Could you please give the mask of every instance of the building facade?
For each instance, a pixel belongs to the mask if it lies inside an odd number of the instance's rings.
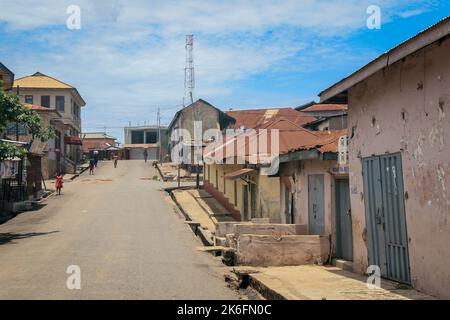
[[[167,127],[152,125],[154,126],[146,126],[124,127],[124,133],[125,141],[124,146],[125,154],[127,159],[134,160],[144,159],[144,152],[147,151],[148,159],[154,161],[164,161],[168,158],[167,149]]]
[[[115,152],[120,150],[116,148],[117,145],[116,138],[107,134],[103,132],[84,132],[80,134],[82,142],[82,151],[84,156],[88,159],[93,156],[94,151],[99,151],[99,159],[108,159],[111,153],[107,150],[111,150],[111,148],[115,148]]]
[[[179,144],[179,157],[183,153],[184,161],[183,167],[189,171],[196,170],[197,165],[202,159],[194,159],[199,157],[197,150],[201,149],[214,135],[210,130],[212,129],[221,131],[229,127],[235,120],[205,100],[200,99],[192,104],[178,111],[175,115],[168,127],[168,149],[171,154],[175,146]],[[200,124],[196,129],[195,125],[196,121]]]
[[[348,107],[350,183],[350,196],[352,215],[354,271],[364,274],[370,264],[378,266],[383,277],[411,285],[417,289],[439,297],[450,298],[450,272],[447,267],[450,262],[450,253],[448,246],[450,239],[450,173],[450,147],[447,142],[450,138],[450,121],[448,115],[450,100],[450,18],[447,18],[391,50],[320,94],[322,102],[345,97],[348,101]]]
[[[48,147],[48,156],[49,160],[63,163],[63,170],[67,172],[75,172],[77,163],[81,162],[81,140],[79,137],[81,130],[81,108],[86,104],[76,88],[59,80],[38,72],[32,75],[16,79],[12,89],[14,93],[18,94],[21,102],[24,103],[44,107],[59,112],[62,117],[57,121],[61,122],[64,126],[63,132],[57,132],[57,138],[49,142]]]

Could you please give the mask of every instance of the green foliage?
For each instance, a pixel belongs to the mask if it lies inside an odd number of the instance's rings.
[[[12,144],[6,143],[0,143],[0,160],[5,159],[18,157],[21,158],[28,152],[25,148],[16,146]]]
[[[24,125],[33,138],[37,138],[44,142],[54,137],[55,135],[55,131],[53,127],[49,126],[45,128],[41,128],[41,119],[39,114],[20,103],[18,95],[13,94],[9,94],[4,91],[0,81],[0,133],[4,131],[9,123],[20,123]],[[0,160],[3,159],[13,157],[21,157],[26,154],[27,150],[22,147],[10,144],[2,143],[0,145]]]

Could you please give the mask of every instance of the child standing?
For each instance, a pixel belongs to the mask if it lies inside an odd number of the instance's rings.
[[[61,195],[61,190],[63,187],[63,176],[60,172],[56,177],[55,183],[55,187],[58,195]]]

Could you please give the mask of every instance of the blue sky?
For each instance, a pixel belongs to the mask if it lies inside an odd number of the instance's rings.
[[[84,131],[107,131],[122,140],[123,126],[156,122],[156,108],[161,107],[163,124],[168,124],[176,111],[181,107],[184,90],[185,35],[193,33],[195,37],[194,53],[196,72],[196,98],[202,98],[224,110],[255,108],[296,106],[317,98],[318,93],[389,49],[450,14],[449,1],[384,0],[380,1],[352,0],[284,0],[173,1],[115,0],[40,0],[0,0],[0,60],[19,77],[39,71],[76,86],[88,104],[82,112]],[[66,7],[75,4],[81,8],[81,30],[71,30],[66,27]],[[378,5],[381,10],[382,22],[380,30],[369,30],[365,24],[368,17],[366,10],[369,5]]]

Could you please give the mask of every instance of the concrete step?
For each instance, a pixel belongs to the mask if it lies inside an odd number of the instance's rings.
[[[214,237],[215,241],[215,245],[218,246],[224,246],[225,248],[226,241],[226,237],[218,237],[216,236]]]
[[[353,270],[353,263],[354,262],[341,259],[333,258],[332,261],[332,265],[343,270],[349,271],[352,272]]]

